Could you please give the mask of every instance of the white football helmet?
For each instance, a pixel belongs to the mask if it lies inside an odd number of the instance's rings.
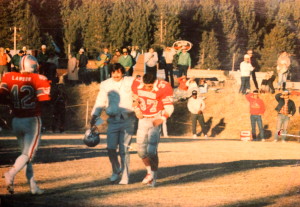
[[[20,66],[20,72],[22,73],[26,72],[33,73],[37,73],[38,71],[38,64],[37,60],[34,56],[30,55],[26,55],[21,58],[19,66]]]

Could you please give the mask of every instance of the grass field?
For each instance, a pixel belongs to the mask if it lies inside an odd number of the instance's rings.
[[[60,207],[132,206],[214,206],[223,207],[238,206],[245,207],[268,206],[300,206],[300,196],[297,192],[300,188],[299,143],[295,142],[280,143],[266,142],[247,142],[234,139],[192,139],[187,136],[162,138],[159,147],[160,166],[157,187],[153,188],[141,185],[141,181],[145,174],[145,169],[134,148],[131,152],[131,180],[129,185],[111,184],[108,179],[111,174],[111,168],[106,152],[105,138],[101,140],[101,144],[94,148],[88,148],[82,144],[82,134],[49,135],[45,134],[35,158],[35,177],[41,188],[45,190],[45,194],[38,196],[32,196],[29,192],[29,187],[26,182],[24,172],[19,173],[15,180],[15,195],[7,195],[1,178],[1,206],[36,207]],[[18,155],[16,138],[7,136],[0,138],[0,174],[2,174],[11,166]],[[136,147],[135,138],[132,147]]]

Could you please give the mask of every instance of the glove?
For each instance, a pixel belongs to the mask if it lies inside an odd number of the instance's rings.
[[[95,125],[97,117],[96,115],[93,115],[91,119],[90,124],[91,128]]]

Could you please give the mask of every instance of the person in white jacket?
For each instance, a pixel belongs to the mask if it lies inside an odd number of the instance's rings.
[[[246,94],[246,91],[247,89],[250,90],[250,77],[251,73],[254,69],[250,62],[250,57],[247,53],[245,56],[244,54],[244,61],[240,63],[241,80],[241,84],[240,88],[239,93]]]
[[[193,90],[192,92],[192,96],[189,99],[187,104],[188,110],[189,110],[191,114],[192,124],[192,128],[193,138],[196,139],[197,137],[196,128],[197,124],[197,120],[198,121],[202,129],[202,131],[204,134],[205,138],[207,138],[207,133],[204,119],[203,112],[205,108],[205,103],[203,100],[203,98],[198,96],[198,94],[197,90]]]
[[[155,52],[153,48],[150,48],[148,53],[145,53],[144,59],[145,67],[146,70],[144,71],[147,73],[151,73],[156,79],[157,75],[157,68],[158,60],[158,56],[157,52]]]
[[[109,117],[107,121],[108,122],[107,137],[107,144],[108,154],[112,167],[112,175],[109,180],[112,182],[116,182],[121,178],[119,184],[129,184],[129,149],[134,129],[135,115],[132,104],[133,103],[131,87],[134,80],[134,77],[125,76],[125,69],[121,64],[117,63],[112,65],[110,70],[111,78],[101,82],[100,91],[97,97],[96,102],[91,113],[92,117],[90,123],[92,128],[95,124],[97,119],[101,114],[104,108],[106,109],[106,113]],[[118,159],[117,148],[119,148],[119,152],[121,159],[121,167]]]

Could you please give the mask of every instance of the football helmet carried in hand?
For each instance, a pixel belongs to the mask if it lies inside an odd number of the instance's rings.
[[[94,147],[100,143],[100,133],[98,131],[97,127],[93,127],[93,128],[88,129],[85,133],[83,141],[85,145],[86,144],[89,147]]]
[[[34,56],[30,55],[26,55],[22,57],[19,64],[20,68],[20,72],[22,73],[26,72],[33,73],[37,73],[38,71],[38,65],[39,67],[37,60]]]

